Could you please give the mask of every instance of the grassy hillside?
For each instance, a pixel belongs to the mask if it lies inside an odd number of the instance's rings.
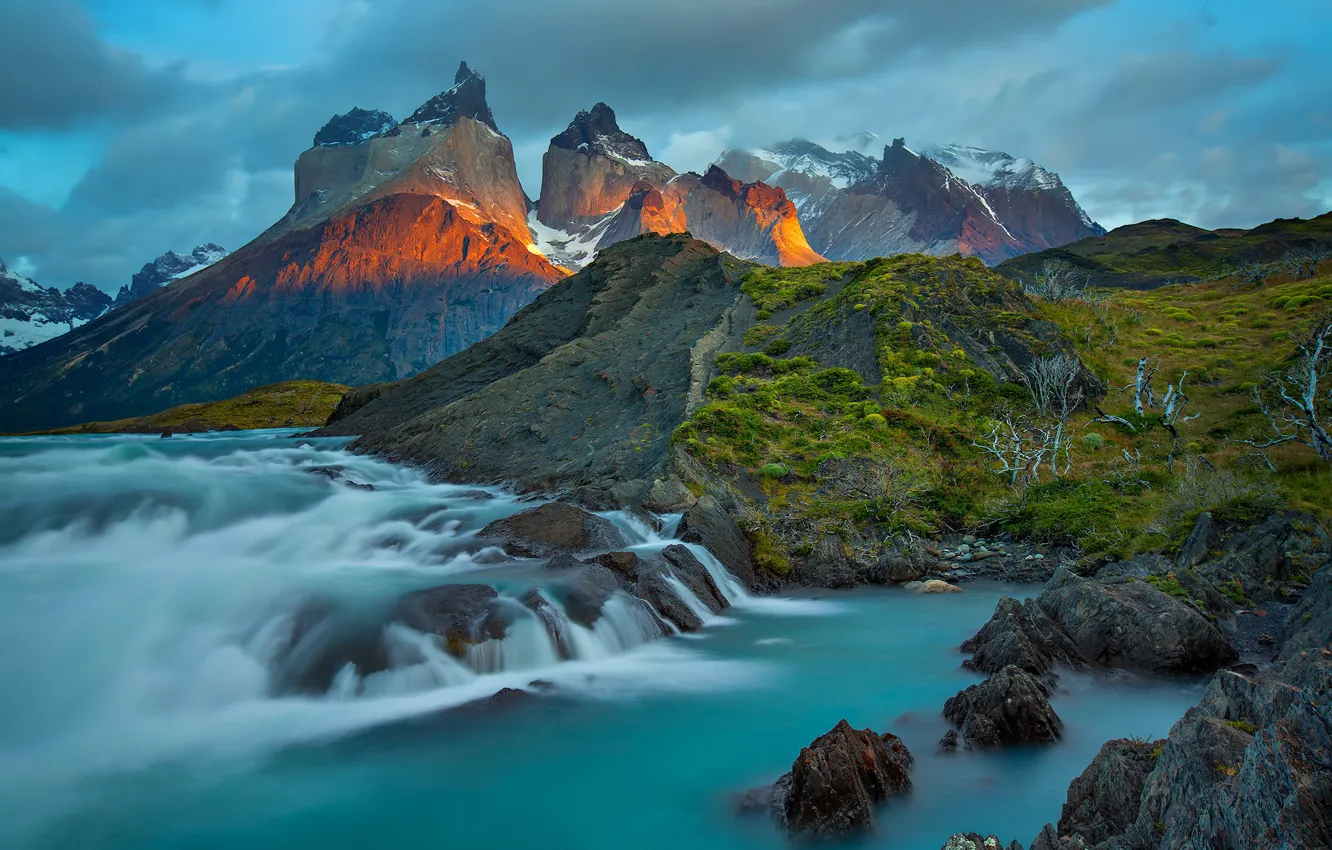
[[[235,397],[215,402],[181,405],[153,415],[107,422],[90,422],[46,433],[66,434],[89,433],[149,433],[169,430],[179,433],[221,430],[241,430],[280,427],[316,427],[324,423],[348,389],[343,385],[314,381],[291,381],[255,388]]]
[[[746,528],[763,567],[780,575],[834,534],[848,557],[871,561],[893,536],[947,532],[1007,533],[1078,546],[1088,558],[1122,557],[1179,544],[1200,512],[1210,510],[1222,521],[1248,521],[1285,507],[1332,515],[1332,472],[1310,449],[1292,442],[1259,452],[1239,441],[1263,436],[1265,423],[1252,391],[1291,363],[1299,338],[1332,302],[1332,263],[1310,280],[1273,277],[1262,287],[1232,279],[1138,291],[1117,290],[1104,300],[1031,301],[1010,281],[973,261],[912,255],[855,264],[753,272],[744,284],[764,322],[746,333],[744,350],[720,355],[704,404],[674,433],[676,445],[705,475],[717,477],[752,514]],[[1014,371],[1031,368],[1019,351],[1049,358],[1068,348],[1067,341],[1093,376],[1079,375],[1076,388],[1088,402],[1064,422],[1055,469],[1047,456],[1031,474],[1000,473],[1000,462],[985,446],[1012,433],[1029,441],[1059,418],[1035,411],[1032,394]],[[1155,405],[1136,415],[1131,390],[1141,357],[1156,366]],[[1171,432],[1163,423],[1162,397],[1182,379],[1186,403]],[[1015,355],[1004,370],[994,363],[1007,352]]]
[[[1245,262],[1274,263],[1293,248],[1320,246],[1332,248],[1332,212],[1310,219],[1280,219],[1249,230],[1206,230],[1169,219],[1148,221],[1119,227],[1102,236],[1086,238],[1062,247],[1020,256],[1002,263],[997,270],[1013,279],[1028,279],[1039,273],[1048,260],[1063,260],[1073,265],[1095,287],[1152,288],[1174,282],[1190,282],[1226,277]]]

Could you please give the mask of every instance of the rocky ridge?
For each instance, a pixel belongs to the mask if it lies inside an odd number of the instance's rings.
[[[138,273],[134,274],[130,284],[122,286],[115,298],[115,306],[121,306],[149,294],[174,281],[185,278],[216,263],[228,255],[227,250],[213,243],[207,243],[196,247],[187,255],[170,251],[145,264]]]

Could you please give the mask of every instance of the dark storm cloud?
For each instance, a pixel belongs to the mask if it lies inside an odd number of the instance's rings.
[[[624,126],[675,167],[698,168],[726,145],[761,144],[796,135],[825,140],[864,129],[919,142],[958,141],[1006,150],[1060,171],[1093,215],[1115,221],[1167,214],[1207,226],[1254,224],[1274,216],[1318,213],[1315,188],[1327,174],[1326,141],[1332,134],[1329,84],[1308,74],[1302,87],[1276,83],[1292,77],[1285,47],[1269,45],[1243,53],[1203,43],[1187,21],[1165,34],[1129,27],[1117,34],[1100,33],[1077,16],[1111,7],[1111,0],[840,0],[726,0],[421,3],[397,0],[305,0],[323,34],[312,54],[287,67],[213,70],[157,68],[100,40],[91,19],[74,0],[46,4],[0,0],[0,73],[32,84],[0,90],[0,131],[98,124],[109,129],[102,159],[76,180],[67,204],[47,208],[0,189],[0,257],[26,257],[42,283],[66,285],[80,278],[114,291],[147,259],[210,240],[234,249],[276,220],[291,201],[291,163],[329,116],[355,106],[387,109],[400,118],[449,84],[461,58],[485,73],[498,125],[513,139],[529,195],[547,140],[579,110],[601,99],[615,107]],[[237,21],[253,7],[221,0],[189,0]],[[280,31],[256,31],[255,38],[281,39]]]
[[[82,121],[103,116],[125,117],[165,106],[182,87],[180,69],[150,70],[139,57],[105,44],[97,34],[92,20],[78,0],[0,0],[0,88],[0,130],[66,129]]]
[[[887,4],[879,0],[738,0],[677,0],[668,4],[595,0],[524,4],[482,3],[424,8],[402,1],[377,3],[345,44],[335,64],[355,64],[361,74],[411,83],[422,99],[430,93],[423,82],[449,80],[460,56],[487,73],[492,83],[491,99],[503,129],[520,133],[566,123],[574,111],[602,99],[625,111],[649,112],[674,106],[726,101],[741,93],[772,90],[793,82],[805,85],[824,79],[858,74],[922,51],[953,51],[1047,29],[1079,11],[1105,4],[1109,0],[1019,0],[999,5],[989,0],[908,0]]]

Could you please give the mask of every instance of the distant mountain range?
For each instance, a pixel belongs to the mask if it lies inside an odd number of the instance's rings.
[[[808,141],[794,139],[765,149],[727,150],[716,165],[740,179],[762,181],[784,189],[795,205],[811,247],[831,260],[860,260],[903,253],[977,255],[991,265],[1015,256],[1106,232],[1083,211],[1058,176],[1031,162],[1003,153],[956,145],[938,147],[919,153],[907,147],[904,139],[895,139],[878,160],[855,150],[835,152]]]
[[[797,140],[762,151],[727,151],[704,173],[680,173],[652,158],[644,142],[621,129],[612,108],[602,102],[578,114],[546,149],[539,200],[531,202],[519,182],[511,145],[487,103],[485,79],[462,63],[452,84],[399,123],[387,112],[357,108],[327,121],[296,161],[294,203],[281,220],[232,255],[208,244],[187,255],[170,253],[147,265],[113,301],[91,289],[85,309],[49,305],[29,315],[21,348],[45,340],[44,344],[0,358],[0,375],[12,394],[0,428],[31,428],[146,414],[181,403],[228,397],[254,386],[299,378],[353,385],[404,379],[492,334],[528,302],[609,245],[645,233],[687,232],[736,257],[774,265],[799,265],[912,251],[975,254],[992,263],[1102,231],[1081,210],[1055,174],[1004,154],[952,146],[919,155],[897,139],[879,160],[855,151],[839,153]],[[55,298],[26,291],[26,303]],[[848,141],[863,148],[869,136]]]
[[[88,283],[80,282],[65,290],[41,287],[36,282],[13,271],[0,258],[0,355],[11,354],[63,334],[104,314],[110,310],[151,293],[159,288],[203,269],[225,256],[227,251],[209,242],[184,255],[171,251],[160,256],[133,275],[130,285],[123,285],[115,298]]]

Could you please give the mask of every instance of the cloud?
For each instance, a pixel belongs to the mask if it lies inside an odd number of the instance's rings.
[[[148,68],[139,57],[102,42],[88,13],[76,0],[0,0],[0,78],[6,81],[0,89],[0,130],[66,129],[82,121],[110,116],[129,117],[166,105],[184,86],[180,66],[156,70]]]
[[[411,0],[295,0],[281,13],[305,22],[299,55],[272,66],[287,40],[280,27],[257,26],[257,6],[225,0],[192,0],[188,18],[173,3],[154,8],[154,62],[109,43],[77,0],[0,0],[0,73],[23,84],[0,89],[0,132],[30,136],[12,149],[31,157],[39,131],[98,132],[105,144],[95,165],[68,165],[53,153],[50,168],[72,168],[68,203],[45,206],[0,187],[0,257],[28,256],[41,283],[64,285],[83,279],[113,291],[148,259],[210,240],[234,249],[278,219],[291,201],[291,164],[330,115],[355,107],[386,109],[400,117],[449,84],[460,58],[485,73],[498,124],[512,139],[527,193],[538,196],[541,153],[577,110],[603,99],[616,109],[622,125],[674,168],[700,170],[725,146],[758,145],[797,135],[827,141],[865,129],[913,143],[959,141],[1026,155],[1059,172],[1092,214],[1110,225],[1163,214],[1208,226],[1252,225],[1279,215],[1310,215],[1327,202],[1332,144],[1332,83],[1318,73],[1318,43],[1274,18],[1263,45],[1227,17],[1209,26],[1193,12],[1106,0],[840,0],[678,0],[672,3],[587,0],[425,4]],[[199,9],[207,10],[219,44],[254,43],[254,68],[215,52],[185,64],[165,26],[178,14],[189,45],[199,45]]]

